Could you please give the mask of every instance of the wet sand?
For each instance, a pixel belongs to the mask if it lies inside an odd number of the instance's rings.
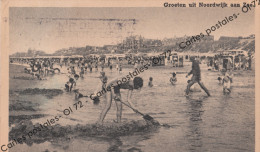
[[[29,120],[43,117],[47,114],[42,114],[38,112],[39,110],[40,103],[35,100],[38,94],[39,95],[46,96],[47,98],[51,98],[58,95],[63,93],[63,91],[59,89],[45,89],[33,88],[40,80],[33,78],[30,74],[24,73],[24,70],[25,66],[20,65],[10,64],[9,79],[9,127],[13,124],[20,123],[20,121],[25,120]],[[27,96],[23,99],[25,100],[21,100],[21,96]],[[42,98],[37,98],[40,99]]]
[[[34,143],[40,144],[46,142],[46,141],[51,142],[54,140],[58,140],[65,141],[68,139],[82,136],[85,137],[109,137],[113,136],[114,137],[128,135],[132,135],[137,133],[141,133],[153,131],[157,130],[160,126],[158,122],[154,123],[149,122],[144,120],[130,121],[125,121],[119,124],[112,122],[106,122],[102,125],[91,124],[83,125],[78,124],[72,125],[68,125],[62,126],[56,123],[50,124],[42,122],[42,124],[33,122],[33,120],[41,118],[45,118],[48,116],[48,112],[43,112],[40,107],[45,100],[48,100],[55,96],[63,94],[63,89],[56,89],[34,88],[35,86],[39,85],[40,81],[46,81],[44,80],[39,80],[35,79],[29,74],[24,73],[24,66],[11,64],[10,67],[10,84],[9,93],[10,97],[9,110],[9,128],[10,126],[9,139],[10,141],[19,138],[24,137],[23,143],[24,143],[30,146]],[[57,122],[63,116],[57,116],[55,118]],[[48,123],[50,121],[47,119]]]

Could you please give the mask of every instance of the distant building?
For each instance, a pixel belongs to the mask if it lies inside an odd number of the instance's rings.
[[[104,44],[103,49],[111,52],[112,51],[117,49],[117,46],[115,45],[105,45]]]
[[[174,45],[178,42],[178,38],[167,38],[166,40],[166,38],[162,40],[162,45]]]
[[[214,41],[214,36],[208,35],[210,36],[206,35],[201,39],[204,41]]]
[[[193,37],[191,36],[186,36],[186,35],[182,37],[177,37],[179,38],[175,37],[175,38],[164,39],[162,42],[163,45],[177,45],[182,42],[186,42],[186,41],[191,39]],[[200,41],[209,42],[213,42],[214,40],[214,36],[212,36],[204,35],[204,37],[198,41],[195,42],[202,42]]]
[[[255,35],[253,33],[252,35],[248,35],[250,36],[243,38],[246,39],[255,39]]]
[[[249,35],[249,38],[255,38],[255,34],[251,34],[253,35]]]
[[[117,45],[117,48],[122,50],[137,50],[143,48],[155,47],[162,46],[163,44],[161,40],[147,39],[144,38],[140,36],[128,36],[130,37],[126,37],[126,39],[121,43]]]
[[[226,41],[235,40],[239,40],[239,37],[231,37],[221,36],[219,39],[219,41]]]
[[[222,50],[224,51],[220,51],[218,52],[222,55],[232,55],[236,56],[239,55],[243,55],[247,56],[247,51],[243,50]]]
[[[125,41],[124,39],[122,43],[118,44],[118,49],[126,50],[131,49],[136,49],[143,48],[143,39],[145,39],[140,36],[128,36],[130,37],[126,37]]]
[[[143,43],[143,44],[145,48],[154,47],[158,47],[163,45],[162,41],[160,40],[146,39],[145,39]]]

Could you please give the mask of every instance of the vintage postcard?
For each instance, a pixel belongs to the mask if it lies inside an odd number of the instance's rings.
[[[260,2],[256,0],[248,1],[149,1],[87,1],[79,0],[29,1],[1,0],[1,93],[0,106],[1,110],[0,121],[0,151],[19,152],[174,152],[251,152],[260,150],[257,144],[259,137],[257,130],[257,118],[259,114],[258,92],[259,82],[257,67],[259,51],[259,8]]]

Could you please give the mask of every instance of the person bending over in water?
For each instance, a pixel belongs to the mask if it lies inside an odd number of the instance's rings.
[[[78,99],[84,97],[82,93],[79,92],[79,89],[75,89],[73,92],[75,93],[75,99]]]
[[[151,77],[150,76],[148,86],[151,87],[153,87],[153,78]]]
[[[143,79],[140,77],[136,77],[132,80],[130,80],[124,83],[119,84],[117,83],[123,79],[118,79],[118,78],[111,81],[107,84],[108,87],[106,95],[106,101],[107,99],[106,105],[102,111],[100,115],[100,117],[97,123],[98,124],[102,124],[105,117],[111,106],[112,100],[114,98],[117,108],[117,112],[116,114],[117,118],[117,122],[119,123],[121,122],[122,110],[122,103],[120,102],[123,102],[121,96],[120,89],[124,89],[128,90],[127,97],[127,99],[125,103],[134,108],[133,104],[131,102],[131,96],[134,89],[141,89],[143,85]]]
[[[174,72],[173,71],[172,76],[170,79],[171,84],[173,85],[177,82],[176,73]]]
[[[74,76],[75,80],[72,78],[68,79],[70,80],[65,84],[65,89],[67,92],[71,92],[73,87],[77,86],[76,85],[76,79],[77,81],[79,77],[76,73]]]
[[[187,77],[192,74],[193,75],[190,82],[188,83],[186,91],[186,96],[188,96],[190,91],[190,87],[195,83],[198,83],[202,89],[206,92],[209,97],[210,95],[210,94],[208,90],[203,84],[201,81],[201,74],[199,64],[199,62],[194,59],[192,61],[192,70],[185,76]]]

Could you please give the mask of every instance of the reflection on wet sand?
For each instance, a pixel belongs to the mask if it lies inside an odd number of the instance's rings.
[[[110,140],[105,139],[108,141],[109,141],[109,147],[107,151],[110,152],[126,151],[129,152],[143,152],[142,147],[139,143],[145,140],[148,140],[153,137],[155,132],[152,133],[144,133],[136,135],[125,137],[110,138]]]
[[[202,120],[202,116],[204,112],[203,105],[203,100],[194,100],[190,99],[192,100],[188,100],[189,104],[188,108],[189,124],[188,129],[189,127],[189,133],[188,131],[187,136],[189,144],[189,150],[192,151],[202,151],[203,143],[202,139],[203,135],[203,130],[201,126],[202,124],[200,123],[204,120]]]

